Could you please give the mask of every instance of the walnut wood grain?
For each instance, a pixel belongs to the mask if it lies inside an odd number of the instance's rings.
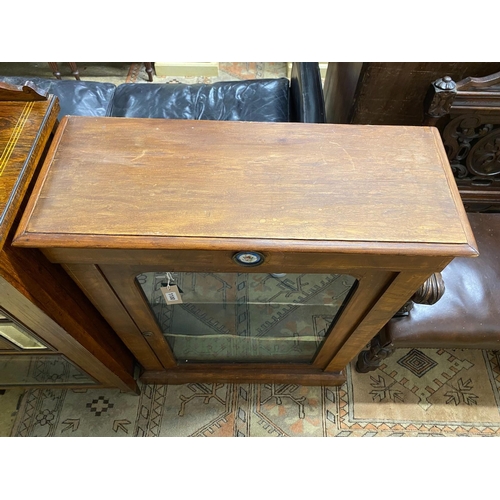
[[[27,316],[37,318],[39,323],[33,321],[30,328],[38,334],[43,325],[57,325],[58,335],[48,334],[45,328],[42,338],[78,365],[90,364],[92,368],[91,374],[105,385],[135,390],[136,384],[133,378],[134,359],[110,327],[92,306],[74,282],[59,266],[51,263],[36,249],[15,249],[7,242],[0,256],[0,275],[4,279],[3,291],[1,295],[1,305],[23,323],[27,323]]]
[[[184,384],[203,381],[207,383],[221,382],[226,383],[267,383],[296,384],[308,386],[338,386],[343,384],[346,380],[345,372],[324,372],[311,366],[294,364],[282,365],[244,364],[189,364],[181,365],[174,370],[169,370],[158,372],[144,372],[140,378],[143,383],[152,384]]]
[[[374,303],[382,296],[385,290],[394,279],[397,274],[377,271],[364,272],[363,275],[358,277],[359,281],[357,287],[337,322],[332,325],[327,333],[322,349],[318,352],[312,364],[318,368],[324,369],[329,365],[334,353],[340,349],[346,342],[371,311]],[[374,334],[376,334],[371,332],[366,333],[366,343],[370,341]]]
[[[150,308],[145,306],[146,300],[140,287],[135,280],[136,276],[141,273],[143,268],[140,266],[107,266],[103,265],[101,269],[104,275],[124,306],[126,310],[131,312],[131,316],[147,342],[153,350],[165,369],[174,367],[177,363],[164,337]],[[143,350],[135,349],[137,359],[142,360],[144,356]]]
[[[125,309],[122,303],[99,268],[94,265],[71,264],[63,266],[69,274],[101,313],[131,352],[138,358],[143,368],[147,370],[159,370],[164,367],[154,352],[143,337],[140,329],[130,316],[129,312]]]
[[[456,251],[458,255],[462,255],[462,247],[450,245],[432,246],[431,250],[425,245],[410,245],[400,244],[393,247],[391,253],[384,247],[369,244],[347,245],[342,250],[324,245],[315,252],[302,252],[296,247],[289,248],[287,241],[278,241],[266,247],[249,245],[248,241],[232,240],[232,250],[188,250],[126,249],[127,243],[118,238],[114,245],[121,243],[125,248],[58,248],[46,247],[54,241],[31,242],[33,246],[39,246],[51,262],[67,264],[71,265],[75,263],[94,265],[97,261],[102,265],[132,265],[140,262],[143,267],[155,268],[160,266],[174,271],[195,272],[205,272],[208,267],[215,272],[240,272],[242,268],[231,259],[235,252],[243,249],[261,251],[265,258],[264,263],[259,266],[259,272],[278,272],[282,270],[292,273],[311,272],[321,269],[325,272],[377,269],[397,272],[403,268],[418,271],[426,270],[435,263],[439,266],[443,258]],[[477,251],[466,250],[465,256],[476,255]],[[212,247],[217,247],[219,242],[214,242]]]
[[[439,78],[448,75],[456,82],[470,76],[481,77],[500,71],[500,62],[370,62],[366,63],[352,62],[329,63],[325,81],[325,102],[328,122],[359,124],[421,126],[423,118],[423,103],[429,84]]]
[[[52,96],[42,101],[34,102],[14,101],[0,102],[0,251],[18,213],[31,180],[39,169],[39,162],[50,135],[57,122],[57,116],[60,108],[57,99]]]
[[[93,386],[116,387],[129,392],[138,390],[134,377],[135,360],[120,339],[61,267],[48,261],[38,249],[13,248],[12,237],[40,169],[40,161],[50,141],[59,110],[59,103],[53,95],[41,101],[0,101],[0,306],[6,313],[35,334],[54,351],[64,356],[97,382]],[[16,355],[22,356],[24,352],[18,351]]]
[[[14,85],[3,82],[0,82],[0,101],[27,101],[31,102],[36,101],[48,101],[48,93],[36,87],[35,84],[27,79],[24,85]]]
[[[440,140],[433,128],[381,127],[363,127],[319,124],[258,123],[77,117],[66,117],[59,130],[57,154],[52,150],[16,238],[18,246],[51,239],[58,247],[95,246],[111,247],[115,238],[136,240],[135,247],[146,241],[148,247],[171,248],[174,238],[181,238],[183,248],[213,248],[214,240],[236,239],[296,242],[303,249],[363,241],[383,246],[404,243],[420,245],[447,244],[473,246],[457,207],[458,195],[450,194],[449,167],[436,146]],[[419,220],[418,224],[407,224],[408,220]]]
[[[275,381],[317,384],[342,384],[344,368],[432,273],[440,270],[456,256],[477,256],[477,247],[438,133],[427,127],[377,127],[322,125],[67,117],[61,123],[16,235],[16,246],[40,248],[51,262],[62,264],[106,318],[143,367],[142,381],[158,383],[184,383],[196,381]],[[263,265],[243,271],[351,274],[359,283],[311,364],[177,363],[134,278],[137,274],[158,270],[204,272],[243,272],[231,257],[239,250],[257,250],[265,256]]]
[[[16,349],[16,347],[12,344],[2,337],[0,337],[0,351],[15,351]]]
[[[119,367],[116,371],[110,370],[110,365],[104,362],[94,355],[93,351],[83,345],[56,322],[49,317],[45,311],[33,305],[30,299],[20,292],[2,277],[0,275],[0,293],[3,305],[10,315],[17,319],[22,318],[22,325],[35,332],[56,351],[62,354],[73,364],[80,368],[97,382],[92,386],[116,387],[128,392],[136,392],[137,384],[130,373],[124,373],[123,367]],[[84,327],[80,327],[80,331],[84,332]],[[64,388],[69,388],[67,383]],[[97,349],[102,352],[102,348]]]

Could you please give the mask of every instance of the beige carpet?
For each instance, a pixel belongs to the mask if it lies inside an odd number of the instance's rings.
[[[349,366],[347,383],[340,387],[307,387],[289,384],[190,384],[175,386],[143,385],[140,397],[109,389],[73,390],[33,389],[24,394],[11,432],[11,436],[79,436],[224,437],[278,437],[282,436],[325,437],[363,436],[367,437],[462,436],[500,436],[500,352],[474,350],[400,349],[380,369],[368,374],[358,374]]]

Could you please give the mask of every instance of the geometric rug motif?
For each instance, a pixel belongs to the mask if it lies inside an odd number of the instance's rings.
[[[0,377],[5,385],[18,383],[36,385],[67,384],[77,385],[80,384],[93,384],[95,381],[59,354],[50,354],[25,356],[7,355],[3,354],[0,360]]]
[[[78,437],[88,436],[105,437],[241,437],[256,436],[269,437],[334,435],[336,420],[336,388],[306,387],[290,384],[193,384],[173,386],[142,385],[140,396],[123,393],[114,389],[41,390],[33,388],[25,393],[11,436]]]
[[[309,437],[460,436],[500,436],[500,357],[498,351],[421,349],[421,359],[428,358],[438,364],[420,376],[398,362],[410,353],[411,349],[399,349],[385,361],[381,368],[365,374],[356,373],[353,363],[347,369],[347,383],[339,387],[311,387],[294,384],[213,384],[193,383],[181,385],[142,385],[139,396],[112,389],[34,389],[25,391],[10,435],[16,436],[175,437],[270,437],[305,436]]]
[[[408,389],[417,397],[419,406],[426,410],[431,407],[434,394],[443,392],[442,388],[447,389],[446,396],[452,398],[455,390],[457,398],[467,398],[467,404],[473,404],[477,397],[470,386],[471,380],[467,372],[475,366],[471,360],[475,360],[481,352],[469,351],[468,357],[459,357],[454,355],[451,350],[440,349],[436,350],[427,350],[427,354],[418,349],[412,349],[400,357],[395,353],[390,363],[382,364],[379,370],[387,376],[387,380],[391,380]],[[455,377],[460,372],[460,378]],[[381,374],[379,378],[385,378]],[[459,354],[460,350],[455,352]]]
[[[0,437],[6,437],[10,435],[13,424],[19,408],[20,402],[24,392],[24,390],[20,388],[11,388],[7,390],[0,390]]]
[[[348,381],[339,391],[340,407],[339,415],[341,434],[347,435],[352,432],[364,435],[479,435],[483,436],[500,435],[500,421],[498,355],[493,351],[429,349],[397,349],[393,356],[387,358],[379,369],[365,374],[357,373],[350,365]],[[407,363],[401,361],[418,355],[413,351],[420,351],[418,357],[422,360],[427,359],[425,373],[409,369]]]
[[[415,349],[411,349],[407,354],[398,360],[398,364],[407,369],[411,371],[414,375],[418,377],[422,377],[426,373],[437,365],[437,363],[429,357],[424,354],[421,350]]]
[[[495,396],[497,406],[500,408],[500,351],[498,350],[495,351],[492,350],[488,351],[483,351],[483,355],[485,358],[488,371],[489,379],[491,381],[493,389]]]

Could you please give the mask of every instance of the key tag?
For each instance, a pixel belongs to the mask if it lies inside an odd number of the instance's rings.
[[[160,288],[161,291],[167,304],[167,305],[171,305],[183,303],[181,295],[181,292],[176,284],[170,284],[173,279],[171,273],[167,273],[167,282],[165,286],[162,282],[162,286]]]

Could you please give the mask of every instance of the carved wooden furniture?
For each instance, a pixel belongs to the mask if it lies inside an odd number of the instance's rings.
[[[62,120],[17,233],[15,246],[40,248],[51,262],[61,263],[112,326],[143,367],[143,382],[172,383],[227,380],[338,385],[345,380],[344,367],[432,273],[442,270],[455,256],[476,256],[475,243],[437,133],[433,128],[364,127],[317,124],[262,123],[82,117],[68,116]]]
[[[466,78],[456,83],[448,76],[437,79],[430,87],[425,104],[426,117],[425,124],[436,126],[440,131],[442,138],[460,193],[468,211],[499,211],[500,207],[500,71],[483,78]]]
[[[327,118],[328,123],[342,123],[384,125],[421,125],[423,118],[422,104],[430,83],[446,75],[450,76],[456,82],[469,76],[482,77],[500,71],[500,62],[414,62],[402,63],[398,62],[338,63],[329,62],[324,87]]]
[[[148,78],[148,82],[153,82],[154,68],[152,62],[145,62],[144,64]],[[59,80],[61,80],[61,74],[59,70],[58,63],[56,62],[48,62],[49,66],[55,77]],[[80,80],[79,70],[77,64],[74,62],[69,62],[68,64],[70,67],[72,74],[76,80]]]
[[[0,388],[18,385],[62,387],[116,387],[128,391],[136,391],[133,357],[113,331],[80,290],[59,265],[50,263],[37,249],[15,248],[11,245],[13,234],[39,171],[55,125],[59,108],[57,97],[46,95],[30,85],[19,88],[0,83]]]
[[[441,273],[444,284],[440,283],[435,289],[437,299],[433,305],[414,304],[408,314],[396,317],[387,324],[372,341],[368,351],[363,351],[358,358],[356,367],[359,372],[367,372],[381,366],[386,358],[393,353],[396,348],[414,348],[469,349],[473,348],[499,350],[500,346],[500,270],[498,249],[500,248],[500,213],[470,213],[469,218],[480,252],[479,258],[473,259],[455,258]]]

